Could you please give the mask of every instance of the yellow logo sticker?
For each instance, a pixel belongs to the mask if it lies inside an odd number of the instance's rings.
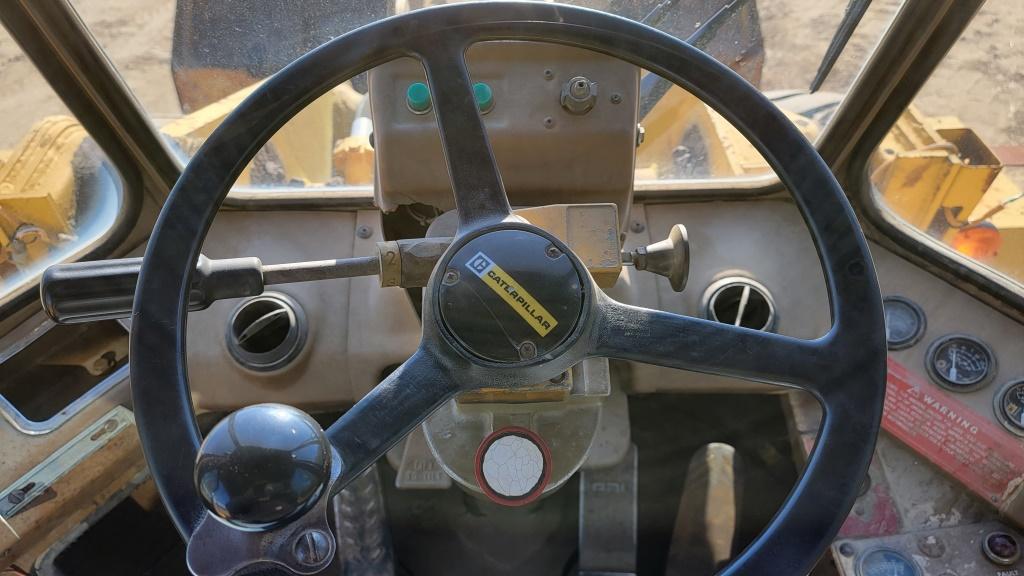
[[[467,261],[466,267],[477,276],[511,307],[542,337],[546,335],[559,324],[549,312],[506,272],[482,252],[478,253]]]

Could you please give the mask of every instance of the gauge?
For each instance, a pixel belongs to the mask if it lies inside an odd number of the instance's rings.
[[[1024,379],[1009,382],[1001,389],[995,397],[995,414],[1002,424],[1013,434],[1024,437]]]
[[[926,323],[924,312],[917,304],[906,298],[898,296],[889,296],[884,299],[884,305],[887,345],[890,350],[899,350],[907,348],[917,343],[924,334]]]
[[[958,392],[965,392],[977,389],[987,384],[995,373],[996,363],[994,354],[986,344],[975,338],[964,335],[947,335],[935,341],[929,348],[926,359],[926,367],[932,379],[945,388]]]
[[[920,571],[915,563],[899,552],[889,549],[875,549],[863,556],[858,565],[858,576],[920,576]]]

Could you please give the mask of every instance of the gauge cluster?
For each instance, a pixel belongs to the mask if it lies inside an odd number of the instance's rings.
[[[948,333],[939,335],[928,342],[924,358],[924,368],[930,381],[947,390],[959,394],[964,394],[986,389],[999,376],[999,365],[997,355],[985,341],[978,337],[965,333]],[[886,325],[887,346],[891,352],[910,349],[922,341],[928,328],[927,317],[922,307],[908,297],[891,295],[883,299]],[[992,406],[993,416],[1011,434],[1024,438],[1024,374],[1012,374],[1012,379],[1001,386],[994,392]]]
[[[1024,568],[1021,561],[1021,535],[1000,522],[982,522],[949,528],[924,530],[874,538],[838,540],[833,546],[837,563],[844,574],[863,576],[1018,576]]]

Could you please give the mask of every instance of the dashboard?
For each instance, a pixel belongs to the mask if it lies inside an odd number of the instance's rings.
[[[882,248],[872,246],[891,326],[889,391],[881,435],[869,482],[833,549],[843,574],[872,576],[906,558],[916,570],[905,574],[1011,574],[1022,566],[985,551],[985,539],[1003,533],[1024,544],[1016,528],[1024,524],[1024,446],[1019,425],[1020,380],[1024,378],[1023,327]],[[830,325],[829,307],[815,253],[795,207],[787,200],[633,205],[626,226],[625,250],[666,237],[672,224],[684,224],[689,232],[691,271],[687,289],[675,293],[667,280],[626,266],[610,294],[627,303],[712,318],[715,301],[729,298],[726,290],[741,286],[761,293],[775,332],[810,339],[824,334]],[[418,318],[409,296],[401,289],[376,289],[373,278],[335,281],[281,289],[312,314],[310,341],[320,341],[281,373],[257,374],[239,367],[224,347],[225,335],[236,302],[222,302],[190,319],[191,375],[197,405],[209,410],[223,410],[260,398],[317,406],[341,398],[354,403],[389,366],[401,362],[418,342]],[[376,212],[288,214],[224,213],[211,234],[208,253],[224,257],[254,253],[269,262],[321,256],[323,238],[353,255],[369,254],[381,220]],[[771,393],[790,410],[794,437],[802,439],[804,451],[812,448],[820,411],[812,398],[763,384],[634,364],[620,385],[629,393]],[[304,225],[277,226],[273,238],[261,231],[283,217]],[[389,456],[396,469],[402,465],[402,446]],[[723,321],[733,321],[728,304],[719,305]],[[923,554],[921,540],[942,542]],[[361,225],[372,231],[366,240],[355,233]],[[751,321],[764,322],[754,309],[745,311]]]
[[[871,245],[886,305],[890,346],[888,388],[882,433],[868,480],[832,551],[844,575],[1015,575],[1021,570],[1019,529],[1024,522],[1024,327],[878,245]],[[510,56],[485,43],[470,53],[469,62],[494,101],[484,116],[514,205],[602,201],[616,205],[620,221],[610,229],[626,251],[658,242],[680,223],[688,232],[689,274],[686,290],[675,292],[667,279],[625,265],[608,294],[622,302],[811,339],[824,335],[831,325],[829,304],[816,252],[795,204],[784,198],[684,202],[631,203],[639,70],[570,49],[527,47]],[[223,300],[188,316],[188,370],[196,410],[213,416],[258,402],[284,402],[310,412],[334,411],[354,404],[416,349],[421,334],[415,291],[382,287],[375,276],[283,285],[257,297]],[[37,553],[41,535],[82,521],[84,513],[60,516],[61,508],[113,497],[114,487],[139,485],[146,473],[128,404],[126,324],[109,324],[115,355],[80,354],[91,362],[106,360],[79,399],[37,421],[25,416],[26,408],[6,400],[0,406],[0,503],[33,500],[33,507],[8,505],[0,514],[36,540],[23,538],[10,526],[0,527],[0,554],[29,557]],[[218,216],[202,250],[208,258],[258,257],[266,264],[374,255],[379,242],[392,241],[378,210],[266,211],[224,210]],[[420,202],[444,208],[449,194],[428,104],[413,98],[423,71],[399,60],[370,75],[377,154],[378,204],[389,209]],[[631,395],[662,393],[756,393],[785,406],[798,455],[812,451],[821,413],[814,400],[804,394],[758,383],[634,364],[612,378],[604,366],[603,388],[578,402],[593,428],[598,427],[592,398],[608,397],[605,426]],[[39,315],[0,340],[0,366],[11,368],[55,327]],[[395,468],[403,466],[403,454],[417,452],[430,489],[441,465],[429,455],[430,430],[412,435],[387,457]],[[591,110],[566,105],[562,93],[583,77],[599,99]],[[539,134],[554,135],[540,148],[521,145]],[[603,448],[620,456],[630,448],[622,443]],[[518,77],[501,76],[501,69],[517,70]],[[79,357],[61,361],[81,366]]]

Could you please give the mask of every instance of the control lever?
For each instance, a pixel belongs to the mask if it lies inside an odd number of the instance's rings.
[[[644,247],[640,247],[622,253],[623,264],[632,264],[636,270],[644,270],[668,278],[674,291],[681,292],[687,283],[689,267],[689,246],[685,227],[678,223],[671,228],[668,238]]]
[[[378,256],[265,265],[256,257],[211,260],[200,254],[191,287],[189,311],[202,310],[218,300],[259,295],[270,285],[375,275],[380,275],[382,286],[425,287],[435,263],[451,242],[452,238],[427,238],[378,243]],[[43,274],[40,285],[40,295],[44,309],[50,317],[60,325],[130,317],[135,291],[143,258],[121,259],[52,265]]]
[[[138,257],[123,259],[62,264],[49,267],[43,274],[40,285],[40,295],[45,312],[57,323],[68,324],[130,317],[137,282],[143,259]],[[264,266],[258,258],[253,257],[213,260],[200,255],[192,281],[189,303],[189,310],[202,310],[217,300],[262,294],[265,285],[369,275],[378,273],[378,257],[369,257],[270,265]]]

